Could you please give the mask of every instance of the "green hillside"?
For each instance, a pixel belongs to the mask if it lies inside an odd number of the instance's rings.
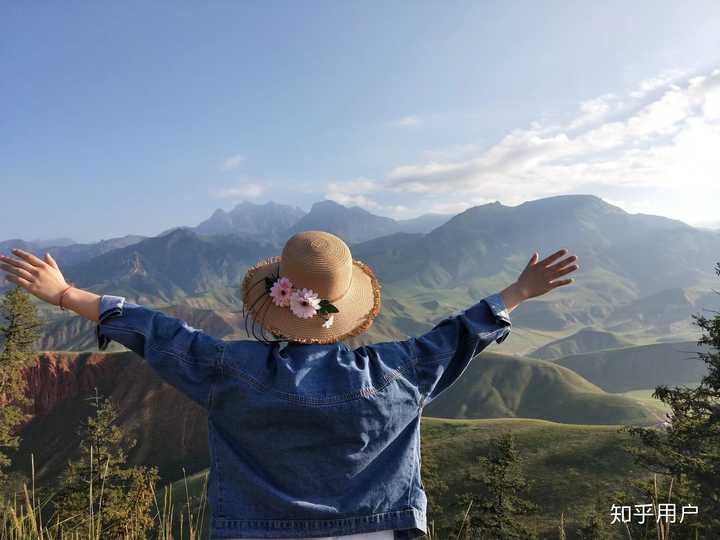
[[[671,411],[671,407],[658,399],[653,397],[656,388],[648,388],[646,389],[639,389],[621,393],[618,395],[620,395],[635,399],[658,411],[661,414],[669,413]],[[700,382],[689,383],[692,386],[696,386]]]
[[[630,390],[652,388],[662,384],[671,386],[676,385],[690,384],[700,380],[706,374],[707,366],[695,356],[698,349],[696,342],[670,342],[616,349],[569,356],[555,360],[556,364],[567,367],[608,392],[625,392]]]
[[[428,514],[429,521],[434,520],[436,530],[445,530],[462,520],[461,510],[454,502],[454,496],[469,491],[466,474],[477,469],[476,457],[487,452],[489,440],[508,430],[513,433],[524,461],[523,472],[532,483],[529,493],[531,500],[540,506],[540,510],[526,520],[549,538],[556,538],[560,513],[565,511],[566,529],[570,533],[578,523],[579,513],[592,505],[594,497],[612,493],[628,479],[646,477],[648,473],[636,467],[623,446],[635,444],[626,434],[618,432],[618,426],[565,425],[541,420],[518,419],[450,420],[425,417],[422,421],[422,475],[429,497],[429,507],[437,510]],[[188,487],[194,502],[199,500],[207,470],[188,478]],[[173,484],[174,499],[178,508],[185,506],[185,482],[181,480]],[[448,486],[447,491],[439,493],[434,490],[435,478],[441,478]],[[446,534],[440,539],[444,540],[450,536]],[[617,529],[619,539],[622,531]]]
[[[610,332],[599,331],[592,328],[585,328],[567,337],[552,341],[528,354],[530,357],[547,360],[559,358],[573,354],[577,354],[609,349],[631,346],[631,342],[621,338]]]
[[[609,394],[571,370],[546,361],[485,351],[473,360],[459,380],[425,408],[425,415],[446,418],[505,418],[509,417],[538,418],[560,422],[578,424],[654,424],[662,418],[653,407],[630,397]]]

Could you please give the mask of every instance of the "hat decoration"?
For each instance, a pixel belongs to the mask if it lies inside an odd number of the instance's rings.
[[[319,298],[317,293],[307,288],[295,288],[291,280],[276,273],[273,277],[265,277],[266,292],[270,295],[274,304],[281,307],[289,307],[292,313],[299,318],[306,319],[318,315],[326,321],[321,326],[329,329],[334,321],[334,313],[339,313],[338,308],[327,300]]]

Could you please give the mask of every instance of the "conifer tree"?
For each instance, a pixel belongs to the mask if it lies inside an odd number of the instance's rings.
[[[32,360],[31,345],[39,338],[39,328],[42,324],[28,294],[19,287],[14,287],[6,292],[0,300],[0,483],[6,478],[4,470],[10,463],[9,456],[2,452],[2,448],[10,449],[17,448],[19,444],[18,428],[28,417],[26,411],[30,400],[26,397],[23,370]]]
[[[492,440],[488,457],[478,455],[479,472],[470,471],[467,477],[473,487],[470,494],[465,494],[461,499],[466,508],[469,508],[465,530],[465,538],[503,540],[528,540],[536,538],[536,533],[520,522],[519,517],[536,510],[537,506],[526,498],[526,493],[529,486],[521,467],[522,460],[513,436],[509,431]]]
[[[80,532],[96,538],[145,538],[153,523],[150,511],[153,500],[153,485],[158,479],[157,468],[141,466],[133,467],[127,465],[127,451],[134,446],[135,441],[126,441],[116,422],[119,414],[110,399],[101,399],[97,393],[90,399],[95,411],[80,428],[80,457],[75,461],[70,462],[62,477],[60,489],[54,498],[55,514],[51,521],[64,523],[65,532]]]
[[[577,540],[610,540],[613,536],[613,529],[622,531],[622,524],[611,524],[610,510],[611,506],[607,497],[603,497],[596,495],[592,506],[582,514],[579,526],[575,530]]]
[[[651,471],[671,477],[676,481],[676,491],[682,491],[687,499],[682,504],[698,506],[698,515],[685,522],[685,528],[695,530],[698,535],[716,534],[720,529],[720,313],[714,312],[714,316],[693,315],[694,324],[702,331],[697,344],[708,348],[698,353],[698,357],[706,363],[708,371],[697,387],[676,387],[658,386],[653,395],[671,407],[665,427],[660,429],[627,425],[624,429],[639,439],[642,444],[637,448],[628,448],[639,463]],[[675,525],[674,530],[678,533],[683,527]],[[715,269],[720,276],[720,263]]]

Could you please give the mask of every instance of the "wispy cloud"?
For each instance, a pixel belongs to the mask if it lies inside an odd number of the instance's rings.
[[[417,127],[423,124],[423,121],[421,117],[417,115],[408,115],[395,120],[388,123],[388,125],[392,127],[405,128]]]
[[[564,124],[548,126],[535,122],[529,127],[512,130],[497,142],[473,154],[465,151],[460,159],[443,159],[441,154],[427,161],[395,166],[373,187],[377,198],[384,192],[414,193],[420,205],[454,208],[476,201],[501,200],[506,203],[515,204],[534,198],[564,193],[590,192],[615,200],[637,200],[638,193],[653,193],[666,201],[645,201],[643,208],[670,211],[691,221],[695,207],[700,214],[700,193],[720,195],[717,173],[720,167],[720,75],[720,70],[679,81],[667,75],[643,82],[626,96],[607,94],[581,103],[577,114]]]
[[[382,187],[374,180],[362,177],[353,180],[341,182],[333,182],[329,183],[325,194],[325,198],[335,201],[346,206],[356,205],[371,210],[378,210],[382,206],[367,195],[378,190]]]
[[[394,204],[385,202],[381,203],[376,201],[371,194],[382,191],[384,189],[383,185],[375,180],[362,177],[353,180],[341,182],[333,182],[329,183],[325,194],[325,198],[335,201],[346,206],[358,206],[367,210],[400,218],[417,213],[415,209],[402,204]]]
[[[687,73],[682,70],[676,69],[672,69],[663,72],[660,74],[642,81],[635,90],[630,93],[630,96],[634,98],[641,98],[648,94],[673,82],[678,81],[687,76]]]
[[[239,154],[235,154],[224,159],[220,166],[221,170],[226,171],[237,169],[246,159],[245,155]]]

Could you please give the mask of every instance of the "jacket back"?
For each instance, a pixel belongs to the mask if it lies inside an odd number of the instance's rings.
[[[345,535],[392,529],[396,540],[414,538],[427,533],[427,500],[421,477],[420,425],[423,408],[450,386],[467,367],[472,358],[494,341],[501,342],[509,332],[510,320],[500,295],[492,295],[463,311],[446,318],[422,336],[350,349],[344,344],[269,344],[248,340],[225,341],[209,335],[183,321],[127,301],[123,296],[101,296],[101,316],[97,328],[98,347],[103,351],[112,339],[143,356],[161,377],[207,409],[211,457],[208,496],[211,513],[210,538],[298,538]]]

